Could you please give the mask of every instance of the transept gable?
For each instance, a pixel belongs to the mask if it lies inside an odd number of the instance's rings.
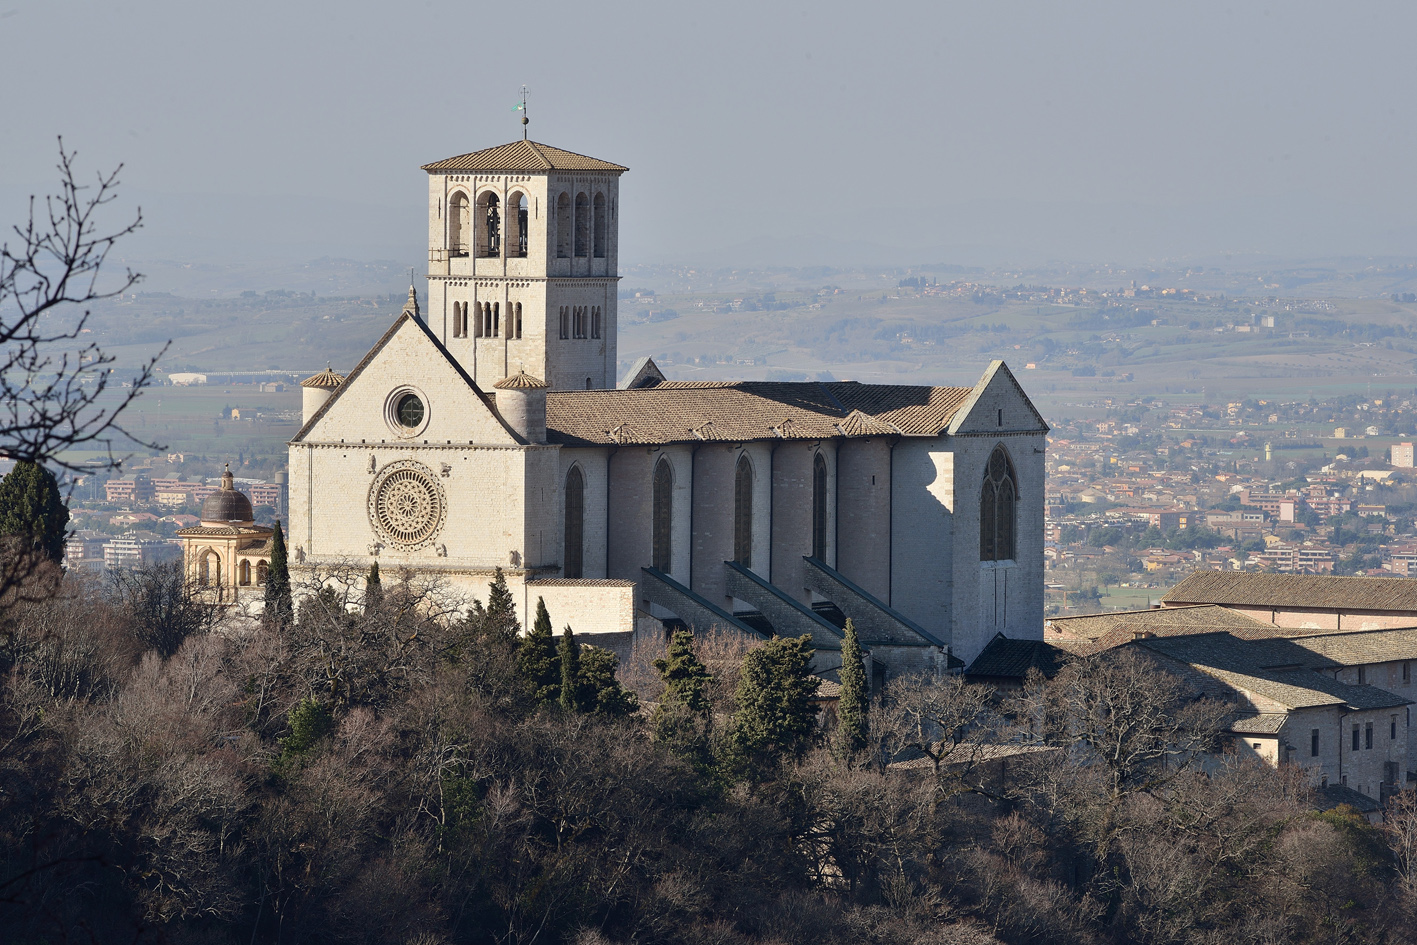
[[[994,360],[990,365],[954,415],[947,429],[949,435],[990,434],[1030,432],[1045,433],[1050,429],[1003,360]]]
[[[389,445],[401,443],[514,445],[522,442],[495,411],[495,402],[466,373],[419,317],[405,310],[291,442],[364,441]],[[402,420],[397,415],[399,404],[411,394],[416,400],[417,410],[406,410]],[[403,421],[416,420],[411,426]]]

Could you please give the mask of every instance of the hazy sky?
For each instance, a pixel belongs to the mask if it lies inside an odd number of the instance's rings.
[[[532,138],[630,166],[622,185],[622,262],[721,263],[1064,261],[1125,263],[1223,253],[1417,255],[1417,5],[1409,3],[939,3],[587,3],[153,2],[0,0],[0,83],[8,91],[0,152],[0,209],[12,218],[17,196],[51,180],[56,134],[80,150],[85,168],[125,161],[128,191],[149,213],[141,251],[179,256],[423,258],[425,179],[417,165],[521,136],[513,104],[528,85]]]

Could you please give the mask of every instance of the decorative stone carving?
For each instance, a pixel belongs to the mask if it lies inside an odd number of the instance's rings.
[[[431,544],[443,526],[446,516],[446,501],[442,487],[430,469],[417,461],[405,460],[391,463],[378,472],[369,490],[368,509],[371,524],[376,534],[391,547],[404,551],[418,550]]]

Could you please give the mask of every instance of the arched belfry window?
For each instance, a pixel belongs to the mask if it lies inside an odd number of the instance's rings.
[[[517,191],[508,196],[507,207],[507,243],[509,256],[526,258],[528,247],[528,201],[525,195]]]
[[[670,464],[666,458],[661,458],[656,466],[653,481],[652,514],[652,566],[666,574],[671,572],[672,562],[672,508],[673,474]]]
[[[477,204],[478,211],[477,224],[478,255],[482,257],[495,257],[500,255],[501,221],[498,197],[490,192],[485,192],[479,196]]]
[[[467,196],[462,191],[453,194],[449,202],[448,223],[448,243],[449,255],[455,257],[467,256],[469,251],[470,234],[470,217]]]
[[[1016,475],[1009,456],[1002,446],[997,446],[989,458],[982,484],[980,504],[980,561],[1000,561],[1013,560],[1015,553],[1016,511],[1018,496]]]
[[[565,498],[564,562],[563,575],[567,578],[583,578],[584,544],[584,479],[579,466],[573,466],[566,476]]]
[[[734,560],[746,568],[752,568],[753,469],[748,457],[740,454],[735,473],[734,530]]]
[[[597,259],[606,257],[607,232],[606,203],[603,193],[597,193],[594,198],[593,207],[593,254]]]
[[[567,193],[563,192],[557,197],[556,214],[556,254],[558,258],[570,258],[572,250],[573,229],[571,205],[571,199]]]
[[[590,219],[590,210],[588,196],[583,192],[576,195],[575,202],[574,251],[575,257],[585,257],[589,255]]]
[[[814,455],[813,466],[812,511],[812,556],[821,561],[826,562],[827,516],[827,466],[821,452]]]

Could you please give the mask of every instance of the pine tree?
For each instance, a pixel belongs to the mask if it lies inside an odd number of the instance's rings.
[[[810,663],[814,653],[809,636],[797,638],[779,637],[748,653],[744,659],[736,695],[737,708],[726,748],[726,766],[738,777],[761,777],[771,772],[785,755],[798,755],[807,747],[816,729],[816,714],[812,701],[820,682],[810,674]]]
[[[267,619],[282,625],[288,624],[293,616],[293,607],[286,549],[281,522],[276,520],[271,541],[271,553],[265,588],[265,614]]]
[[[379,610],[383,603],[384,596],[378,563],[376,559],[371,565],[366,580],[364,611],[366,616]]]
[[[550,618],[543,598],[538,598],[536,613],[531,631],[522,638],[517,655],[517,669],[538,702],[548,704],[558,702],[560,695],[560,671],[556,643],[552,633]]]
[[[837,736],[838,747],[848,758],[866,748],[868,731],[869,693],[863,656],[857,632],[852,620],[847,618],[841,650],[842,660],[839,677],[840,693],[837,710],[838,727]]]
[[[42,466],[32,462],[19,462],[0,482],[0,535],[17,536],[30,547],[57,563],[62,561],[69,515],[54,475]]]
[[[585,710],[585,701],[582,696],[580,674],[580,648],[576,641],[571,627],[566,625],[557,651],[560,667],[560,681],[559,704],[563,710],[579,712]]]

